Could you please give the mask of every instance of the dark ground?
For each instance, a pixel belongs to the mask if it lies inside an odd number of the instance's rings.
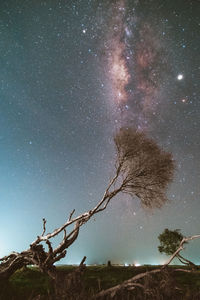
[[[52,286],[51,282],[47,276],[38,271],[38,269],[29,267],[25,270],[19,270],[11,277],[9,282],[0,282],[0,300],[26,300],[33,299],[36,295],[40,295],[41,297],[36,299],[49,299],[49,295],[52,291]],[[137,267],[129,266],[131,267],[114,266],[108,267],[103,265],[101,266],[88,266],[83,276],[83,286],[88,300],[93,295],[101,290],[109,288],[118,284],[140,273],[154,269],[156,269],[160,266],[143,266]],[[200,270],[193,273],[175,272],[174,279],[177,287],[183,290],[181,299],[200,299]],[[76,267],[70,266],[60,266],[56,268],[61,272],[68,273]],[[171,265],[170,269],[173,270],[175,267]],[[161,300],[166,298],[160,297]],[[131,299],[138,299],[137,298],[129,298]]]

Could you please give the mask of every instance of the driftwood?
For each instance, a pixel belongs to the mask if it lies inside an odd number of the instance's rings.
[[[95,300],[120,299],[129,299],[129,295],[132,293],[133,299],[171,299],[172,294],[182,295],[182,290],[177,287],[174,281],[173,272],[184,272],[191,273],[193,270],[175,269],[172,270],[159,268],[154,270],[141,273],[111,288],[101,291],[91,298]]]
[[[93,299],[102,299],[108,296],[109,296],[112,298],[120,291],[126,289],[130,290],[136,287],[140,287],[140,288],[144,289],[144,287],[142,284],[138,284],[136,281],[143,278],[148,275],[151,274],[160,272],[160,269],[155,269],[157,270],[152,270],[152,271],[139,274],[125,281],[121,284],[119,284],[113,287],[106,290],[103,290],[94,296],[93,295]]]

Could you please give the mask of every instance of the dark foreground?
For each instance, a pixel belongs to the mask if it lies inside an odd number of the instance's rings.
[[[200,300],[200,270],[191,273],[179,272],[171,272],[175,267],[169,267],[169,273],[173,274],[166,286],[166,295],[159,294],[159,286],[166,283],[166,278],[147,278],[145,283],[147,291],[147,294],[143,294],[130,291],[129,293],[117,297],[105,298],[106,299],[145,299],[155,299],[159,300],[172,299],[193,299]],[[44,300],[49,299],[54,300],[51,281],[46,275],[42,274],[35,268],[28,268],[25,270],[19,270],[12,276],[9,282],[0,282],[0,300],[23,300],[42,299]],[[86,268],[85,272],[82,279],[83,287],[81,292],[82,298],[77,296],[74,298],[68,297],[62,299],[91,299],[94,294],[114,286],[140,273],[159,268],[159,266],[124,267],[118,266],[113,266],[109,267],[105,266],[91,266]],[[70,273],[75,267],[69,266],[58,267],[59,272]],[[153,287],[154,294],[148,293],[149,287]]]

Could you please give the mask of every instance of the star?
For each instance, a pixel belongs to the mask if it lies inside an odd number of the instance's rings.
[[[184,78],[183,74],[178,74],[177,78],[179,81],[183,79]]]

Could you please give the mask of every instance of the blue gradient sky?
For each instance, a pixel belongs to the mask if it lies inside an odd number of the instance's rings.
[[[106,42],[112,36],[113,27],[118,19],[113,7],[118,10],[121,4],[117,1],[76,0],[72,1],[1,1],[0,8],[0,166],[0,199],[1,203],[0,228],[0,257],[12,251],[21,251],[27,249],[29,245],[42,230],[42,217],[47,218],[48,232],[64,222],[74,207],[77,214],[93,207],[100,199],[114,171],[114,147],[112,138],[117,126],[121,124],[118,107],[112,95],[112,82],[107,73],[107,55],[112,55],[112,50],[106,48]],[[200,150],[200,107],[198,82],[199,76],[199,33],[198,2],[192,1],[151,0],[153,1],[124,1],[125,15],[117,25],[126,23],[129,16],[129,41],[125,35],[123,42],[133,62],[133,68],[128,68],[134,83],[129,87],[131,96],[122,108],[128,111],[126,122],[138,127],[139,117],[144,115],[137,106],[137,101],[142,97],[137,90],[138,81],[136,77],[137,61],[135,54],[135,45],[141,41],[141,32],[143,24],[147,21],[157,48],[164,49],[166,53],[160,52],[153,66],[161,79],[156,89],[158,100],[145,121],[150,135],[162,146],[173,153],[177,167],[175,179],[169,191],[170,202],[161,210],[150,213],[143,211],[138,200],[122,195],[113,200],[106,212],[97,216],[82,228],[79,238],[71,248],[62,263],[79,263],[85,254],[89,263],[104,263],[108,260],[124,263],[162,263],[166,257],[159,255],[157,248],[158,244],[157,236],[166,228],[174,229],[180,228],[185,235],[199,234],[200,204]],[[199,263],[199,241],[194,241],[187,248],[188,257]],[[147,38],[145,46],[155,53]],[[167,70],[160,62],[164,60],[168,64]],[[183,74],[183,80],[177,80],[178,74]]]

